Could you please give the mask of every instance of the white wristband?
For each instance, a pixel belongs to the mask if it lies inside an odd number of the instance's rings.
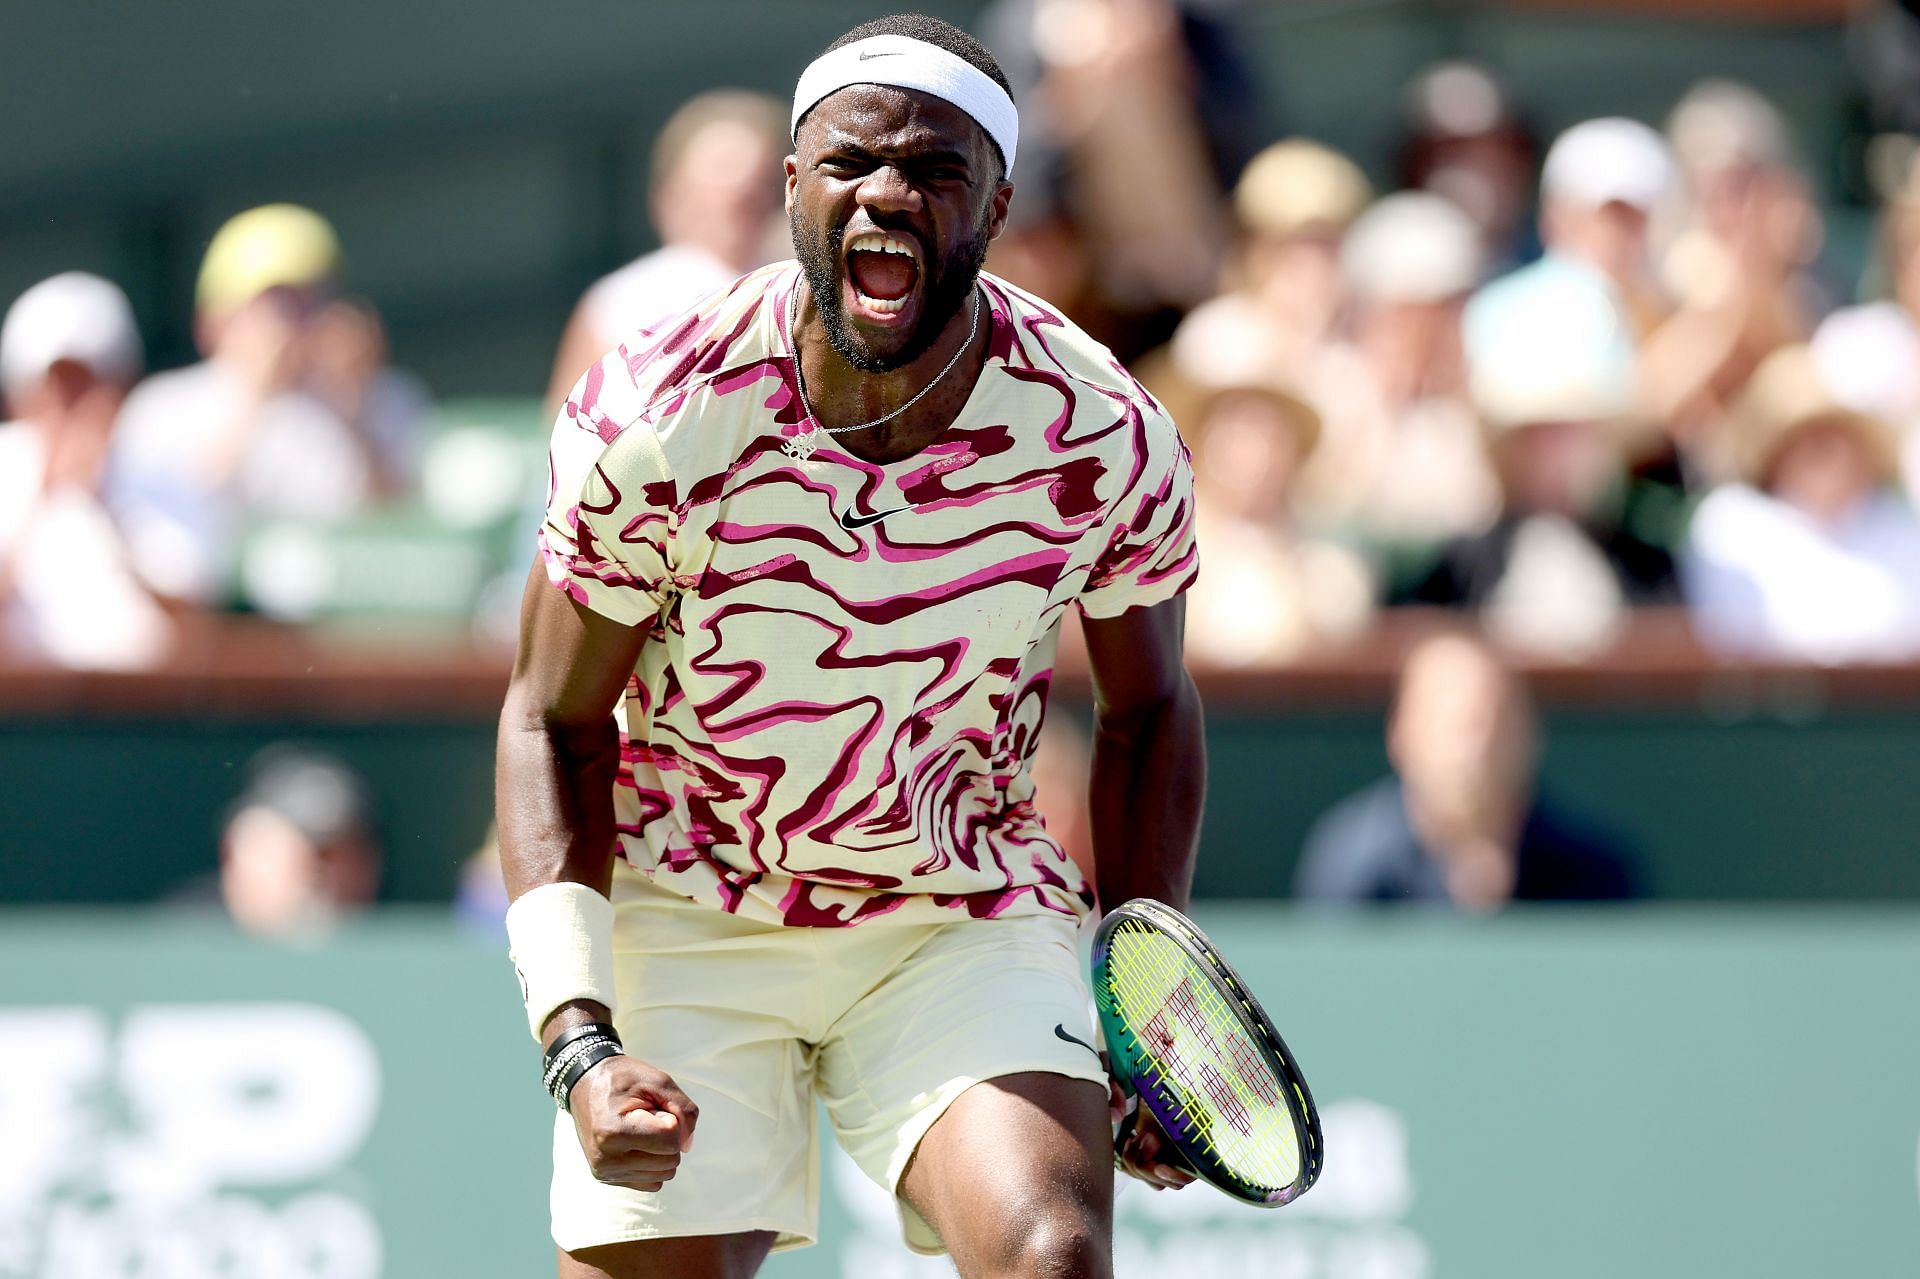
[[[614,909],[607,898],[588,886],[571,882],[557,882],[536,887],[512,902],[505,917],[511,958],[518,975],[532,1034],[537,1041],[548,1018],[562,1005],[579,999],[599,1003],[612,1011],[615,1007],[612,943]]]

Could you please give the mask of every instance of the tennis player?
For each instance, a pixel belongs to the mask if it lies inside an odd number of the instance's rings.
[[[980,270],[1012,198],[1018,113],[992,55],[950,24],[910,15],[859,26],[800,76],[785,187],[797,261],[764,268],[606,355],[575,387],[553,431],[550,497],[500,733],[497,800],[513,956],[556,1102],[551,1222],[562,1276],[738,1276],[817,1235],[817,1101],[857,1165],[895,1196],[908,1246],[951,1255],[964,1276],[1110,1275],[1114,1094],[1097,1050],[1075,929],[1094,904],[1144,896],[1185,905],[1203,790],[1201,711],[1182,659],[1182,597],[1197,570],[1189,462],[1171,421],[1107,352],[1039,300]],[[1064,614],[1080,610],[1097,693],[1092,797],[1098,884],[1088,883],[1036,816],[1030,772]],[[1159,1186],[1180,1185],[1151,1131],[1125,1151],[1125,1170]]]

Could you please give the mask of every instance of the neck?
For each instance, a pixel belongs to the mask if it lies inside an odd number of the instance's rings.
[[[830,345],[823,320],[803,275],[797,286],[793,341],[804,380],[808,406],[821,428],[848,427],[893,413],[925,391],[926,396],[897,418],[866,431],[848,433],[857,440],[883,442],[910,441],[944,429],[960,411],[983,367],[989,327],[988,304],[978,283],[926,351],[909,363],[885,372],[867,372],[854,367]],[[973,329],[973,307],[979,307],[979,321],[969,351],[961,351]],[[940,376],[958,356],[951,370]]]

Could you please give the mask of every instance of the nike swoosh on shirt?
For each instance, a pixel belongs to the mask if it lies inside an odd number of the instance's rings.
[[[1093,1046],[1075,1036],[1066,1030],[1063,1023],[1056,1023],[1055,1033],[1058,1038],[1064,1041],[1076,1044],[1085,1048],[1099,1058],[1100,1054]]]
[[[850,511],[843,511],[838,518],[842,526],[849,531],[855,531],[876,523],[894,514],[913,509],[911,504],[868,515],[857,515]]]

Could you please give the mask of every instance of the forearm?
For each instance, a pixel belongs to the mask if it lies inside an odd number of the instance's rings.
[[[543,884],[570,881],[584,884],[606,895],[610,890],[615,841],[612,792],[619,761],[619,731],[611,718],[587,728],[552,723],[510,690],[501,719],[496,752],[496,825],[509,900]]]
[[[610,893],[614,848],[612,789],[619,758],[619,737],[612,718],[592,728],[569,728],[546,721],[509,692],[496,747],[496,820],[502,867],[510,901],[541,885],[562,882],[580,883],[605,896]],[[611,1010],[593,1001],[576,1001],[561,1005],[545,1022],[540,1037],[544,1046],[566,1029],[590,1021],[611,1022]]]
[[[1205,744],[1201,703],[1190,677],[1181,671],[1167,699],[1123,716],[1096,712],[1091,790],[1092,830],[1100,905],[1108,910],[1131,898],[1145,896],[1184,909],[1189,898],[1205,791]]]

